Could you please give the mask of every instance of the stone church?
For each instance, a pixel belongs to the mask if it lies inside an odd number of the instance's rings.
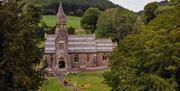
[[[46,66],[48,70],[59,70],[63,69],[70,70],[74,68],[79,69],[85,69],[89,67],[94,68],[92,67],[97,67],[108,66],[108,59],[107,55],[111,52],[115,46],[111,39],[96,39],[94,35],[68,35],[68,32],[66,26],[66,16],[64,13],[63,9],[62,4],[60,4],[58,12],[56,16],[56,25],[55,34],[45,34],[45,47],[44,58]]]

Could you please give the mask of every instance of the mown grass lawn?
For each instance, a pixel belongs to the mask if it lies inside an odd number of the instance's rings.
[[[59,83],[57,78],[49,77],[48,79],[48,83],[46,86],[45,84],[37,91],[72,91],[69,89],[65,88]]]
[[[71,26],[76,28],[77,29],[81,29],[80,23],[81,17],[69,16],[67,16],[67,27],[71,27]],[[52,27],[55,26],[56,22],[56,16],[54,15],[43,15],[42,20],[42,21],[46,22],[48,26]]]
[[[102,73],[105,71],[98,71],[94,72],[82,72],[75,75],[74,73],[74,75],[70,75],[66,76],[66,81],[67,79],[70,83],[74,84],[77,84],[78,89],[81,91],[110,91],[110,87],[106,86],[108,85],[103,84],[103,80]]]
[[[65,77],[65,78],[69,83],[73,84],[77,83],[76,84],[78,88],[78,90],[83,91],[110,91],[110,87],[109,87],[103,83],[103,79],[102,74],[104,71],[97,71],[93,72],[83,72],[76,74],[72,74]],[[59,83],[57,78],[50,77],[48,78],[48,82],[47,86],[44,84],[39,91],[72,91],[69,89],[65,88]]]

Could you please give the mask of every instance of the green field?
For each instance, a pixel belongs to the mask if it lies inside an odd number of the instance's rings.
[[[80,29],[81,27],[80,28],[80,23],[81,17],[69,16],[67,16],[67,27],[72,27],[70,26],[77,28],[75,29]],[[48,26],[52,27],[56,25],[56,19],[55,15],[45,15],[42,17],[42,21],[46,22]]]
[[[102,73],[105,71],[97,71],[95,72],[85,72],[79,73],[76,75],[70,75],[66,76],[66,80],[67,80],[71,83],[73,84],[76,83],[79,90],[82,91],[110,91],[110,87],[106,86],[108,85],[103,84],[103,80]]]
[[[50,78],[52,77],[48,78],[48,83],[46,87],[45,83],[38,91],[72,91],[69,89],[65,88],[59,83],[57,78]]]

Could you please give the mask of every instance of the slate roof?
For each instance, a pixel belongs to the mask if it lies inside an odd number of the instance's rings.
[[[55,40],[56,36],[55,35],[45,34],[45,53],[55,53]]]
[[[68,35],[68,49],[69,53],[88,53],[103,52],[110,52],[112,51],[114,47],[114,43],[109,39],[95,39],[95,36],[91,35]],[[55,53],[55,40],[56,36],[54,35],[46,35],[45,46],[45,53]]]
[[[96,42],[96,48],[97,52],[111,52],[113,50],[114,44],[112,43],[111,39],[99,39],[95,40]]]
[[[111,52],[113,50],[114,46],[114,45],[110,39],[95,39],[95,36],[91,35],[68,35],[68,52],[71,53],[84,53],[105,52]],[[45,34],[45,53],[56,53],[56,49],[55,45],[56,45],[55,41],[57,36],[54,34]],[[57,19],[56,21],[58,26],[66,25],[66,18],[65,14],[63,10],[62,4],[60,3],[59,9],[57,15]],[[60,31],[59,28],[56,28],[56,34]],[[65,36],[67,35],[63,34],[61,35],[65,35]],[[63,31],[62,33],[64,33]]]
[[[68,38],[68,49],[70,53],[83,52],[96,52],[96,43],[94,42],[95,38],[94,36],[90,35],[80,35],[82,36],[78,35],[69,35]]]

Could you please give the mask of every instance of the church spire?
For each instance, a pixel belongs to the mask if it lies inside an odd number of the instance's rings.
[[[60,3],[57,15],[56,14],[57,20],[57,25],[66,25],[66,16],[63,9],[62,4],[63,3]]]

